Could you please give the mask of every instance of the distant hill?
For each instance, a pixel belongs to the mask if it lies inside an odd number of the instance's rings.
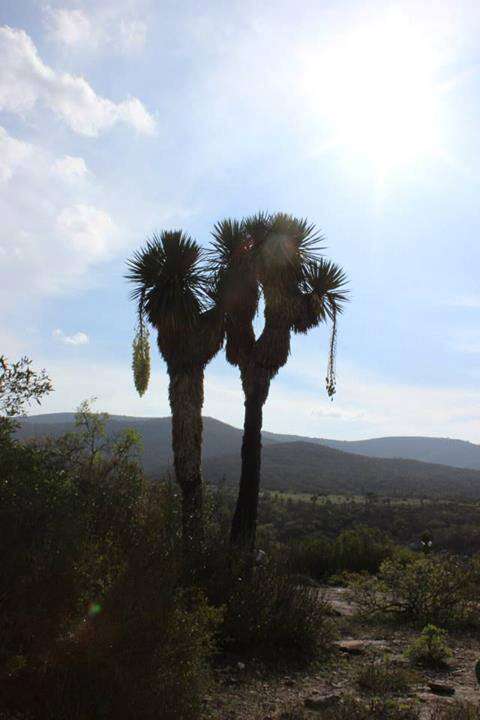
[[[316,443],[295,441],[286,443],[272,443],[264,446],[262,460],[262,488],[291,492],[341,494],[362,494],[373,492],[380,495],[416,497],[429,496],[480,498],[480,471],[453,467],[404,459],[393,459],[375,458],[344,452]],[[204,462],[204,475],[215,484],[224,478],[228,484],[236,484],[240,470],[240,459],[238,454],[206,458]]]
[[[111,415],[106,429],[110,435],[117,434],[127,427],[131,427],[138,431],[142,439],[143,444],[142,461],[146,472],[150,474],[162,473],[172,463],[171,444],[171,417],[157,418],[147,418]],[[204,417],[204,435],[203,454],[204,458],[216,455],[231,454],[238,452],[241,446],[242,431],[227,424],[212,418]],[[18,436],[22,439],[50,436],[57,437],[74,428],[74,413],[55,413],[27,417],[22,419]]]
[[[264,488],[301,492],[376,493],[389,495],[400,494],[416,496],[434,494],[480,497],[480,446],[467,442],[445,438],[397,437],[357,441],[339,441],[264,432],[263,437],[264,446],[262,472]],[[216,482],[225,476],[229,484],[238,482],[242,431],[213,418],[204,417],[204,473],[209,480]],[[170,467],[172,460],[170,442],[171,418],[143,418],[123,416],[111,416],[107,431],[114,435],[126,427],[134,427],[143,438],[142,460],[146,473],[157,477]],[[71,412],[33,416],[23,419],[19,437],[26,438],[60,435],[73,428],[74,416]]]
[[[268,433],[264,433],[265,440],[271,440],[275,442],[295,442],[300,441],[319,444],[346,452],[381,458],[396,458],[411,459],[429,463],[435,463],[457,467],[480,470],[480,446],[469,442],[456,439],[415,436],[397,437],[386,437],[355,441],[345,441]]]

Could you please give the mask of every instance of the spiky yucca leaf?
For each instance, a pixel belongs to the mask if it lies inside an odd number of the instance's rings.
[[[196,323],[208,300],[206,292],[206,283],[201,264],[202,254],[200,246],[182,231],[163,231],[160,236],[154,235],[141,250],[135,252],[132,259],[128,261],[128,271],[126,278],[136,285],[130,296],[139,303],[139,312],[143,312],[160,333],[173,334],[186,331]]]
[[[214,302],[225,314],[226,346],[226,358],[229,363],[237,365],[246,359],[255,341],[253,321],[258,309],[259,291],[255,267],[253,261],[251,239],[247,233],[244,221],[225,219],[215,225],[212,235],[212,247],[208,254],[209,268],[216,280]]]
[[[348,292],[345,287],[347,282],[346,276],[341,267],[328,260],[322,258],[316,262],[310,262],[305,266],[301,287],[304,294],[299,305],[300,311],[294,328],[296,332],[304,332],[329,318],[332,322],[332,328],[330,337],[326,381],[326,387],[328,395],[332,400],[336,390],[336,373],[335,368],[338,315],[343,311],[344,304],[348,301]]]
[[[243,221],[232,220],[228,218],[216,223],[212,232],[212,245],[210,249],[207,253],[211,269],[224,271],[230,268],[244,264],[249,248],[249,244],[245,229],[245,225]]]
[[[284,294],[290,286],[300,281],[306,264],[319,258],[321,248],[322,237],[313,224],[309,224],[306,219],[301,219],[282,213],[272,215],[260,214],[247,219],[245,223],[246,230],[251,240],[253,256],[258,278],[265,292]]]
[[[347,278],[342,268],[333,262],[322,258],[317,261],[308,263],[305,268],[303,278],[302,287],[303,291],[309,294],[315,301],[320,314],[327,315],[333,321],[335,315],[342,312],[344,304],[348,301],[348,291],[346,290]]]
[[[150,376],[150,346],[148,332],[144,324],[140,322],[133,341],[132,350],[132,367],[135,387],[140,397],[144,395],[148,387]]]

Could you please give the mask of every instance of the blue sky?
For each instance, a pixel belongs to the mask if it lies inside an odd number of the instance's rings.
[[[166,369],[156,356],[150,389],[142,400],[135,396],[130,376],[130,349],[134,317],[123,275],[125,258],[155,230],[180,226],[206,245],[213,222],[225,216],[240,216],[262,209],[306,216],[326,234],[327,254],[343,265],[350,278],[352,300],[340,324],[337,396],[331,404],[324,390],[328,328],[294,339],[290,361],[273,383],[263,422],[269,430],[348,439],[397,434],[443,435],[480,442],[480,285],[479,281],[480,177],[480,8],[476,2],[261,2],[155,2],[147,0],[62,1],[4,0],[0,9],[0,296],[3,310],[0,331],[0,351],[12,358],[26,353],[51,374],[57,391],[42,405],[42,411],[71,410],[84,398],[96,396],[98,408],[127,415],[167,415],[168,411]],[[242,424],[242,397],[236,372],[219,356],[207,367],[205,412],[238,426]]]

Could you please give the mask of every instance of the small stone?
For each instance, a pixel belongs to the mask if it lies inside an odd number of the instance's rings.
[[[237,668],[242,671],[245,670],[245,663],[241,662],[238,662],[237,664]]]
[[[359,655],[363,654],[369,649],[381,651],[387,651],[389,648],[385,641],[381,640],[365,640],[347,639],[335,642],[334,644],[340,651],[350,655]]]
[[[336,692],[332,692],[325,694],[315,694],[310,696],[305,699],[304,703],[306,708],[313,710],[322,710],[328,708],[332,706],[338,702],[340,698],[340,694]]]
[[[451,696],[455,694],[455,688],[451,686],[442,683],[428,682],[428,686],[433,694],[444,696]]]

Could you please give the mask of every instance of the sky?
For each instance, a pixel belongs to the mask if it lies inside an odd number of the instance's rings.
[[[241,217],[259,210],[288,212],[314,222],[325,236],[326,255],[345,267],[352,298],[339,324],[337,393],[332,403],[324,390],[329,330],[326,326],[293,340],[290,361],[274,380],[264,414],[264,427],[272,431],[344,439],[394,435],[450,436],[480,443],[480,44],[480,6],[476,0],[417,2],[250,0],[77,0],[1,0],[0,19],[0,352],[12,360],[26,354],[51,376],[56,390],[41,406],[40,412],[72,411],[86,398],[97,397],[95,408],[119,414],[155,417],[169,415],[167,374],[154,346],[151,385],[143,399],[136,395],[131,377],[131,342],[136,317],[124,276],[126,259],[156,230],[181,228],[207,247],[213,223],[224,217]],[[238,375],[220,353],[206,369],[204,413],[241,427],[243,400]]]

